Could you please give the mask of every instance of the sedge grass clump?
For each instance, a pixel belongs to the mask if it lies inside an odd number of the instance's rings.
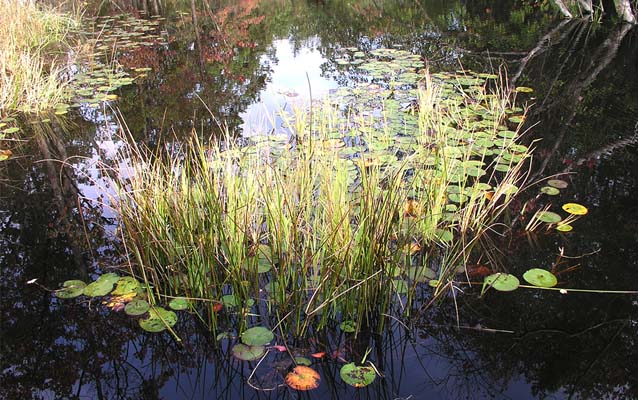
[[[470,257],[479,239],[501,221],[524,176],[523,166],[530,150],[518,143],[519,127],[510,125],[505,111],[512,109],[505,96],[491,95],[472,81],[472,90],[459,91],[450,78],[421,73],[423,84],[412,109],[400,110],[384,91],[364,85],[356,90],[363,103],[333,106],[333,98],[314,110],[296,109],[291,115],[282,113],[286,130],[237,142],[230,135],[204,143],[194,134],[188,143],[167,146],[167,152],[152,151],[132,145],[122,155],[121,165],[128,164],[126,176],[118,180],[117,206],[124,243],[131,257],[132,273],[142,277],[153,290],[152,297],[183,296],[224,305],[227,317],[243,325],[247,318],[259,316],[298,335],[343,320],[352,320],[359,326],[382,326],[384,315],[409,313],[426,281],[441,291]],[[219,324],[217,307],[209,308],[208,319],[214,329]],[[377,113],[368,112],[373,98],[378,100]]]
[[[7,16],[0,26],[0,111],[5,113],[11,110],[27,112],[34,112],[46,110],[65,100],[65,82],[61,77],[67,66],[70,43],[70,35],[79,25],[80,18],[41,6],[32,0],[21,1],[17,0],[0,0],[0,15]]]

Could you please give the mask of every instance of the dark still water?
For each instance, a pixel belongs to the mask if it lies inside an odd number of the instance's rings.
[[[167,44],[124,51],[118,61],[127,69],[153,67],[146,77],[118,91],[119,100],[104,108],[82,107],[63,120],[43,123],[23,119],[29,140],[13,145],[14,158],[0,163],[0,399],[257,399],[304,398],[417,399],[638,398],[638,295],[521,289],[510,293],[491,292],[479,299],[480,288],[459,284],[441,304],[421,310],[405,321],[392,321],[383,336],[362,333],[355,338],[327,330],[299,343],[287,343],[297,356],[309,357],[322,379],[318,389],[302,393],[284,386],[283,379],[290,367],[290,356],[275,349],[261,363],[238,361],[229,352],[234,340],[216,340],[195,318],[181,317],[174,329],[183,341],[179,343],[168,333],[148,334],[123,313],[113,312],[97,301],[59,300],[43,288],[55,289],[66,279],[90,280],[95,274],[127,265],[118,243],[117,219],[108,206],[109,182],[97,168],[98,163],[117,163],[113,156],[124,143],[118,132],[124,120],[134,139],[151,146],[168,137],[186,138],[193,127],[207,136],[218,132],[221,124],[237,135],[252,136],[279,124],[274,111],[319,98],[362,78],[355,68],[338,64],[342,49],[354,47],[362,51],[397,46],[423,56],[432,72],[466,69],[507,74],[513,86],[533,87],[532,94],[519,94],[519,100],[529,103],[526,139],[535,146],[528,183],[557,176],[569,184],[557,197],[537,196],[541,183],[528,187],[511,218],[528,221],[530,216],[516,216],[524,201],[556,210],[565,202],[578,202],[589,207],[589,214],[575,222],[571,233],[537,231],[526,235],[521,221],[510,237],[493,239],[500,250],[481,261],[519,276],[532,267],[557,271],[560,288],[638,291],[638,29],[604,20],[602,24],[559,20],[545,2],[423,1],[239,1],[237,2],[198,8],[196,36],[190,8],[166,4],[161,29]],[[357,390],[345,384],[338,375],[344,360],[361,359],[366,352],[380,374],[371,385]],[[319,349],[327,354],[311,357]]]

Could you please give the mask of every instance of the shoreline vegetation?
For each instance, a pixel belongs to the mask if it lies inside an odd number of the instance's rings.
[[[324,104],[280,113],[285,131],[239,139],[230,136],[205,142],[194,131],[190,143],[166,143],[154,151],[131,143],[120,155],[117,169],[105,172],[120,177],[112,182],[118,189],[112,201],[119,217],[122,241],[130,260],[130,273],[147,286],[151,304],[161,305],[176,297],[190,299],[190,306],[213,331],[256,324],[283,329],[297,337],[347,321],[358,330],[382,329],[387,316],[402,318],[444,294],[471,259],[477,257],[489,231],[507,231],[506,211],[525,178],[530,150],[519,142],[524,110],[511,104],[511,94],[501,91],[497,75],[466,73],[462,75],[433,74],[423,67],[412,78],[420,87],[406,90],[416,100],[405,110],[397,108],[400,88],[410,86],[391,81],[387,86],[365,83],[351,93],[326,99]],[[416,57],[398,50],[382,49],[374,55],[393,64],[420,62]],[[379,60],[362,64],[373,72],[386,67]],[[348,105],[347,98],[360,99]]]
[[[5,19],[0,30],[0,118],[11,112],[43,112],[69,99],[66,91],[67,81],[64,77],[70,65],[74,63],[73,57],[77,56],[80,46],[74,33],[79,31],[81,22],[80,13],[70,14],[37,3],[33,0],[22,1],[12,0],[0,0],[0,15],[11,16]]]

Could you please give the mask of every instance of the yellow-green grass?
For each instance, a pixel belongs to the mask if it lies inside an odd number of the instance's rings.
[[[399,159],[387,152],[406,140],[354,111],[347,116],[329,105],[311,110],[296,110],[286,122],[288,134],[252,138],[247,146],[228,136],[204,145],[195,133],[190,143],[166,146],[170,151],[149,151],[131,144],[122,155],[121,165],[129,164],[115,183],[119,188],[115,202],[120,220],[123,242],[131,258],[131,272],[146,281],[156,301],[173,294],[220,303],[227,295],[228,316],[238,316],[240,323],[254,314],[273,319],[272,325],[282,323],[298,336],[336,320],[353,319],[360,326],[381,325],[385,314],[408,313],[415,298],[428,279],[436,278],[431,284],[441,291],[468,259],[477,241],[498,223],[524,177],[523,165],[529,154],[526,147],[515,147],[518,136],[502,135],[509,101],[504,94],[480,97],[481,114],[490,116],[479,130],[472,129],[473,117],[461,110],[478,107],[474,97],[463,106],[444,105],[435,84],[426,76],[427,83],[419,98],[418,127],[411,135],[414,142]],[[506,152],[511,158],[506,172],[493,171],[496,161]],[[479,138],[492,138],[494,146],[489,152],[471,144]],[[207,319],[214,328],[219,322],[212,306]],[[351,152],[357,141],[364,144],[359,151]],[[464,193],[462,201],[452,194]],[[335,134],[337,126],[347,127]],[[355,134],[356,141],[345,140]]]
[[[66,100],[65,90],[66,82],[63,76],[73,56],[70,34],[79,26],[79,17],[61,12],[54,9],[41,7],[32,0],[0,0],[0,15],[7,16],[0,25],[0,116],[12,111],[29,112],[39,112],[50,108]]]

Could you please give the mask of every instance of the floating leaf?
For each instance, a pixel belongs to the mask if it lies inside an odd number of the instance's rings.
[[[376,374],[373,368],[368,366],[356,366],[355,363],[350,363],[343,366],[340,370],[340,375],[343,381],[352,386],[357,388],[364,387],[372,383],[376,379]]]
[[[551,196],[558,195],[560,192],[560,190],[554,187],[550,186],[545,186],[540,189],[540,192],[544,194],[551,195]]]
[[[80,280],[68,280],[63,283],[63,288],[55,292],[56,297],[65,299],[74,298],[79,296],[83,294],[86,286],[86,283]]]
[[[112,293],[112,295],[117,296],[123,295],[136,292],[140,285],[138,281],[134,277],[129,276],[123,277],[118,279],[116,289]]]
[[[140,327],[145,330],[149,332],[160,332],[174,325],[177,321],[177,317],[175,313],[160,307],[156,307],[149,310],[149,317],[144,319],[140,319],[139,322]]]
[[[326,354],[325,350],[320,352],[312,353],[310,356],[318,359],[323,358]]]
[[[525,87],[521,86],[522,87],[516,87],[516,92],[523,93],[530,93],[534,91],[535,90],[529,87]]]
[[[399,294],[405,294],[408,292],[409,288],[408,284],[403,280],[393,280],[392,282],[394,288],[398,295]]]
[[[168,305],[172,309],[177,311],[182,310],[184,310],[188,308],[190,303],[189,300],[183,297],[179,297],[171,300]]]
[[[557,179],[551,179],[553,180],[548,180],[547,183],[550,186],[559,189],[564,189],[568,187],[568,183],[566,181]]]
[[[296,390],[302,391],[315,389],[319,386],[320,378],[319,374],[313,369],[303,365],[298,365],[289,373],[287,375],[285,379],[285,383],[290,387]]]
[[[424,282],[436,278],[437,274],[434,270],[426,267],[410,267],[408,270],[408,275],[409,279],[419,282]]]
[[[296,364],[300,365],[309,366],[312,364],[312,361],[309,359],[305,357],[300,357],[300,356],[294,358]]]
[[[497,273],[485,277],[484,285],[488,285],[499,291],[512,291],[518,288],[520,283],[518,279],[514,276],[509,274],[503,273]]]
[[[108,283],[114,285],[119,281],[120,277],[120,276],[114,273],[108,273],[101,275],[97,280],[97,282],[101,282]]]
[[[585,215],[588,213],[588,209],[584,206],[576,203],[567,203],[562,206],[563,210],[571,214],[582,216],[580,215]]]
[[[87,285],[84,289],[84,294],[90,297],[97,297],[104,296],[110,293],[113,289],[113,283],[107,280],[101,281],[99,279]]]
[[[348,320],[347,321],[343,321],[340,325],[340,329],[344,332],[348,333],[352,333],[356,331],[356,324],[354,321]]]
[[[150,307],[149,303],[143,299],[138,299],[130,302],[125,306],[124,310],[127,315],[134,316],[138,316],[144,314],[149,311]]]
[[[543,222],[550,223],[557,223],[561,221],[562,220],[561,216],[553,212],[547,211],[541,211],[536,214],[536,218],[541,221]]]
[[[0,149],[0,161],[4,161],[8,159],[12,156],[12,154],[11,150],[5,149],[7,150]]]
[[[557,279],[555,275],[550,272],[543,269],[534,268],[527,271],[523,274],[523,278],[529,283],[535,286],[544,287],[554,287],[557,283]]]
[[[232,355],[241,360],[248,361],[252,361],[258,359],[264,355],[265,351],[265,347],[260,345],[256,346],[251,346],[244,344],[241,343],[237,344],[231,349]]]
[[[569,232],[573,230],[573,227],[569,224],[558,224],[555,229],[561,232]]]
[[[274,338],[273,333],[268,329],[264,327],[259,326],[257,327],[253,327],[248,329],[241,334],[241,341],[245,344],[252,346],[265,345],[271,342]]]
[[[222,304],[226,307],[235,307],[239,306],[239,302],[237,298],[232,294],[228,294],[230,295],[226,295],[222,296]]]

